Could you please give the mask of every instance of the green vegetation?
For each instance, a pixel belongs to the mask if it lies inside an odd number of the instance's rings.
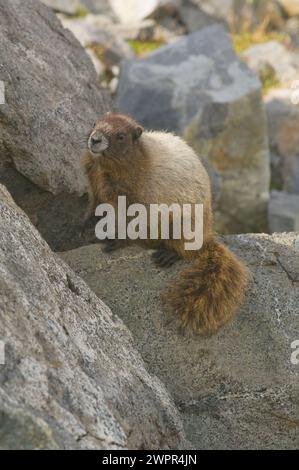
[[[282,33],[274,32],[268,32],[260,30],[253,31],[255,32],[244,31],[238,34],[232,34],[231,36],[234,49],[237,54],[240,54],[248,48],[255,45],[264,43],[273,40],[277,41],[285,45],[289,45],[290,40],[288,35]]]
[[[265,95],[273,88],[277,88],[280,84],[280,83],[276,76],[275,71],[270,67],[266,67],[259,75],[259,77],[261,81],[263,94]]]
[[[74,13],[74,17],[78,18],[82,18],[86,17],[89,13],[89,11],[85,8],[81,6],[82,7],[78,7],[75,14]]]
[[[272,40],[276,41],[286,46],[290,46],[290,40],[289,35],[273,31],[270,32],[263,28],[259,28],[254,31],[244,30],[243,32],[236,34],[232,34],[231,37],[234,49],[237,54],[240,54],[250,47],[255,45],[262,44],[268,42]],[[266,95],[270,89],[280,86],[280,83],[276,76],[275,71],[270,67],[266,67],[258,74],[262,84],[263,94]]]
[[[87,47],[93,50],[93,51],[96,55],[100,61],[102,61],[105,65],[105,48],[103,45],[97,44],[91,43],[93,44],[88,44]]]
[[[128,42],[138,57],[143,57],[149,54],[155,50],[159,48],[165,44],[163,41],[153,41],[155,40],[150,41],[132,40],[128,40]]]

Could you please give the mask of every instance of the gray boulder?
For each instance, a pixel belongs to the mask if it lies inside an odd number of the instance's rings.
[[[187,0],[191,3],[195,6],[196,6],[202,9],[205,13],[215,17],[220,18],[224,20],[228,18],[232,10],[234,2],[234,0],[223,0],[220,4],[218,0],[208,0],[210,1],[202,0]]]
[[[68,15],[77,16],[81,14],[86,12],[99,13],[113,18],[114,16],[112,9],[110,5],[110,0],[41,0],[44,4],[53,9],[54,11]]]
[[[61,259],[54,255],[25,215],[14,203],[8,192],[1,185],[0,190],[0,328],[1,352],[4,344],[4,362],[1,354],[0,375],[0,449],[153,449],[184,448],[185,442],[179,415],[161,382],[147,373],[140,355],[134,349],[131,335],[125,326],[109,309]]]
[[[153,19],[146,19],[141,21],[130,23],[117,23],[105,15],[97,14],[87,14],[86,16],[79,18],[74,18],[63,15],[58,15],[64,27],[71,30],[75,36],[84,47],[92,43],[96,43],[100,38],[100,42],[103,42],[102,36],[103,32],[114,36],[114,43],[117,39],[120,40],[136,39],[139,40],[150,40],[155,38],[155,31],[158,26]],[[107,37],[105,47],[110,47],[109,41],[112,40]],[[129,47],[127,41],[126,43],[127,48]]]
[[[279,189],[292,193],[299,194],[299,107],[291,101],[298,95],[298,91],[287,89],[274,89],[266,96],[265,101],[266,110],[268,122],[269,142],[270,147],[272,171],[271,177],[272,181],[272,188]]]
[[[224,0],[220,2],[216,0],[189,0],[185,1],[181,1],[180,10],[182,17],[191,33],[201,28],[196,28],[196,20],[199,26],[204,19],[206,18],[207,24],[218,21],[228,23],[232,14],[234,6],[234,0]],[[193,13],[193,19],[192,16],[192,11]]]
[[[203,29],[158,50],[143,60],[129,61],[122,67],[115,105],[121,111],[132,115],[148,128],[169,130],[177,133],[185,138],[204,160],[214,183],[217,228],[222,231],[235,232],[259,230],[265,227],[267,202],[269,198],[269,161],[266,120],[261,94],[261,85],[256,77],[236,56],[232,49],[230,41],[223,27],[215,25]]]
[[[18,0],[0,0],[0,46],[2,53],[0,68],[0,78],[5,84],[5,104],[0,106],[0,119],[2,123],[0,130],[0,159],[7,158],[12,160],[17,170],[39,186],[53,193],[70,192],[81,194],[85,189],[85,183],[80,166],[80,160],[85,136],[97,116],[109,108],[109,101],[106,93],[98,87],[96,73],[88,56],[73,35],[63,27],[52,11],[37,0],[29,0],[25,2]]]
[[[290,37],[290,44],[292,48],[298,51],[299,43],[298,31],[299,29],[299,17],[297,16],[295,17],[289,18],[284,24],[283,30],[286,34],[289,39]]]
[[[227,17],[231,31],[242,34],[244,31],[255,31],[261,27],[266,31],[279,30],[285,25],[285,18],[282,10],[277,0],[260,0],[256,1],[250,0],[233,0],[232,4],[232,8]],[[217,0],[212,3],[218,4]],[[198,0],[201,1],[205,0]]]
[[[112,18],[114,17],[114,15],[110,4],[110,0],[80,0],[81,5],[89,11],[89,12],[96,13],[108,16]]]
[[[124,41],[116,31],[113,31],[112,25],[108,22],[103,23],[100,19],[99,25],[97,16],[93,15],[87,15],[84,19],[62,19],[62,23],[64,27],[70,30],[82,45],[84,47],[91,46],[98,49],[101,60],[108,65],[114,65],[119,63],[123,60],[133,58],[135,55],[132,49],[128,43]]]
[[[299,55],[290,51],[282,44],[273,40],[265,43],[252,46],[243,52],[241,56],[243,60],[245,60],[248,66],[256,72],[262,78],[270,68],[274,76],[280,83],[288,83],[299,78]]]
[[[155,16],[158,10],[164,10],[165,12],[169,11],[169,8],[175,7],[180,4],[182,0],[149,0],[145,1],[135,0],[109,0],[111,7],[119,21],[122,23],[138,22],[150,16]]]
[[[269,227],[270,233],[281,232],[286,232],[299,231],[299,195],[295,194],[290,194],[286,192],[280,191],[272,191],[269,206],[268,212],[269,222]]]
[[[139,350],[150,371],[163,381],[174,398],[184,419],[187,436],[195,449],[299,449],[299,366],[292,348],[293,342],[299,340],[299,234],[253,235],[249,234],[225,238],[225,242],[245,261],[253,275],[246,302],[233,321],[224,328],[215,336],[208,338],[183,336],[178,333],[175,319],[164,311],[159,298],[161,293],[183,267],[184,262],[168,270],[157,269],[152,262],[150,253],[131,247],[109,255],[102,253],[100,247],[95,245],[64,253],[63,258],[115,312],[121,317],[132,332]]]
[[[22,208],[36,227],[43,237],[54,251],[68,250],[91,243],[94,238],[94,229],[82,231],[82,224],[88,203],[86,195],[79,197],[75,194],[62,193],[55,195],[40,188],[16,170],[11,162],[0,162],[0,184],[5,185],[13,197],[18,206]]]
[[[49,7],[55,11],[61,12],[70,15],[75,15],[79,10],[82,7],[81,0],[41,0],[45,5]]]
[[[206,26],[217,22],[225,25],[234,33],[241,33],[245,31],[254,31],[263,24],[266,29],[281,29],[284,25],[285,21],[280,7],[275,0],[260,0],[256,1],[248,0],[175,0],[169,1],[165,0],[164,8],[157,9],[154,15],[159,19],[158,15],[161,10],[167,13],[167,6],[172,5],[178,21],[182,22],[185,26],[188,32],[195,32]],[[172,11],[168,7],[168,14]]]
[[[224,18],[219,18],[219,16],[215,16],[214,12],[211,14],[208,13],[201,8],[199,2],[195,2],[191,0],[187,0],[182,2],[179,8],[179,13],[182,21],[186,27],[187,31],[191,33],[199,30],[218,21],[225,22]],[[205,5],[202,6],[205,7]]]

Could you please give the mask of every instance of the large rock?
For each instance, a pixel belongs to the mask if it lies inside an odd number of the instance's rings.
[[[114,17],[116,15],[114,15],[111,7],[110,0],[80,0],[81,3],[84,9],[85,7],[89,12],[103,14],[101,15],[106,15],[110,17]]]
[[[289,39],[290,43],[290,46],[294,49],[298,51],[299,45],[299,38],[298,34],[299,28],[299,16],[289,18],[284,24],[283,30],[286,34]]]
[[[183,24],[182,9],[187,0],[149,0],[145,1],[135,0],[110,0],[110,3],[116,17],[122,25],[131,25],[141,23],[147,19],[152,19],[160,26],[155,30],[165,37],[170,34],[170,38],[172,34],[173,34],[178,36],[187,32]],[[141,39],[147,39],[147,37],[140,35]]]
[[[127,23],[139,21],[144,19],[151,15],[161,5],[173,2],[174,0],[149,0],[145,1],[135,0],[125,0],[127,1],[119,0],[109,0],[111,7],[119,21],[123,23]]]
[[[86,16],[79,18],[71,18],[64,15],[58,15],[64,27],[70,29],[84,47],[89,44],[98,42],[98,36],[102,42],[101,34],[104,32],[115,36],[114,43],[117,36],[119,40],[137,39],[142,40],[153,39],[155,33],[155,29],[158,27],[153,19],[146,19],[141,21],[129,23],[117,23],[107,16],[99,14],[87,14]],[[109,41],[107,37],[106,48],[110,46]]]
[[[299,107],[291,101],[298,95],[298,91],[289,89],[274,89],[265,98],[267,116],[268,120],[269,138],[272,170],[271,175],[272,183],[272,187],[276,189],[282,189],[291,193],[299,194]]]
[[[109,0],[112,8],[116,16],[123,23],[129,23],[133,21],[139,21],[149,17],[155,18],[159,22],[171,24],[171,18],[176,19],[177,23],[183,22],[189,32],[193,32],[199,30],[202,26],[219,21],[226,22],[232,13],[233,9],[234,0],[222,0],[220,4],[218,0],[149,0],[145,1],[135,0]]]
[[[290,232],[295,231],[299,232],[299,195],[295,194],[291,194],[281,191],[272,191],[270,200],[268,213],[269,221],[269,227],[270,233],[281,232]]]
[[[79,0],[41,0],[44,4],[51,8],[55,11],[61,12],[70,15],[74,15],[79,11],[82,6],[82,5]]]
[[[5,345],[5,364],[0,366],[0,449],[58,448],[62,449],[91,448],[97,449],[126,448],[181,448],[185,445],[180,418],[164,387],[158,380],[147,373],[140,356],[134,349],[131,335],[124,325],[59,258],[54,255],[25,215],[14,203],[8,192],[1,185],[0,192],[0,222],[1,226],[0,261],[0,339]]]
[[[273,40],[262,44],[255,45],[247,49],[242,53],[241,57],[245,60],[249,67],[253,69],[262,78],[266,75],[268,70],[269,70],[268,74],[272,73],[277,80],[282,83],[288,83],[299,78],[299,55],[290,51],[282,44]]]
[[[25,2],[18,0],[0,0],[0,46],[2,53],[0,68],[0,80],[4,81],[6,92],[6,103],[0,106],[0,158],[7,157],[13,160],[15,167],[28,178],[41,187],[54,193],[64,192],[75,192],[80,195],[85,189],[85,183],[80,166],[80,156],[82,152],[84,138],[97,116],[108,109],[109,103],[106,94],[98,88],[96,73],[87,54],[70,32],[63,28],[53,12],[37,0],[29,0]]]
[[[228,21],[232,12],[234,5],[234,0],[223,0],[220,2],[217,0],[208,0],[210,1],[202,0],[188,0],[189,3],[192,4],[202,10],[206,14],[219,20]],[[181,3],[184,4],[184,2]]]
[[[190,0],[182,1],[179,8],[179,12],[181,19],[186,27],[188,32],[195,32],[209,25],[213,24],[219,20],[225,22],[225,19],[215,15],[213,10],[211,15],[201,8],[200,3],[195,1]],[[205,3],[202,7],[205,8]],[[208,2],[206,6],[210,5]],[[223,1],[222,4],[223,7]]]
[[[74,194],[63,193],[55,195],[40,188],[25,177],[15,169],[11,162],[4,162],[0,167],[0,184],[5,185],[13,197],[18,206],[24,210],[43,237],[54,251],[68,250],[91,243],[94,238],[94,229],[82,231],[82,224],[88,203],[86,195],[79,197]]]
[[[62,19],[62,23],[65,28],[69,29],[83,46],[83,47],[90,46],[96,46],[100,52],[101,59],[106,63],[110,65],[118,64],[121,60],[133,58],[135,55],[129,44],[122,39],[116,31],[113,31],[113,25],[107,21],[104,23],[97,23],[97,16],[93,15],[87,15],[84,19]]]
[[[157,269],[152,262],[149,253],[132,247],[109,256],[102,253],[100,247],[95,245],[81,248],[62,255],[75,271],[83,277],[89,285],[125,322],[132,332],[139,349],[151,372],[164,381],[183,415],[188,436],[195,449],[297,449],[299,445],[299,365],[292,361],[292,343],[299,339],[299,234],[271,235],[243,235],[226,238],[226,242],[244,260],[251,270],[253,278],[245,304],[232,323],[223,328],[217,335],[209,338],[181,336],[172,316],[167,316],[159,301],[160,294],[182,267],[183,263],[169,270]]]
[[[192,33],[199,30],[204,26],[220,21],[224,23],[228,23],[233,9],[234,0],[223,0],[220,2],[216,0],[187,0],[185,1],[181,1],[178,8],[183,21],[187,27],[188,31]]]
[[[219,0],[183,0],[180,5],[179,10],[189,30],[192,31],[198,30],[203,22],[204,14],[208,24],[212,20],[227,24],[230,30],[235,33],[241,33],[245,31],[255,30],[263,24],[265,29],[280,28],[284,23],[283,17],[281,9],[275,0],[260,0],[256,1],[248,0],[222,0],[220,3]]]
[[[233,0],[232,8],[228,16],[228,21],[231,31],[242,34],[247,31],[252,31],[263,30],[263,31],[280,29],[284,26],[285,20],[283,12],[277,0],[260,0],[256,1],[250,0]],[[218,2],[215,0],[214,4]]]
[[[213,180],[216,195],[217,225],[219,230],[236,232],[258,230],[264,228],[266,217],[266,208],[269,195],[269,160],[266,123],[260,83],[254,74],[237,58],[232,49],[230,41],[222,26],[215,25],[203,29],[160,49],[143,60],[127,62],[122,68],[116,102],[116,106],[122,111],[132,115],[148,128],[165,129],[179,133],[204,159]]]

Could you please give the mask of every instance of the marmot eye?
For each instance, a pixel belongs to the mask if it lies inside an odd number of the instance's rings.
[[[125,139],[125,134],[118,134],[117,136],[117,140],[120,141],[124,141]]]

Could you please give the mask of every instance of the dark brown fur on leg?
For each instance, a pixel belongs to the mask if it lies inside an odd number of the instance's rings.
[[[203,245],[202,249],[196,252],[196,258],[192,266],[188,269],[182,272],[178,281],[170,290],[167,295],[167,299],[171,304],[172,308],[179,317],[180,324],[183,329],[189,329],[198,334],[209,335],[215,333],[219,328],[232,319],[244,299],[249,275],[248,270],[228,248],[215,239],[211,239]]]
[[[152,257],[155,264],[159,267],[169,267],[171,266],[178,261],[178,260],[182,258],[175,252],[168,249],[164,247],[160,247],[153,253]]]
[[[123,248],[127,245],[126,240],[110,239],[112,240],[108,239],[101,242],[105,244],[105,245],[103,249],[101,250],[105,253],[110,253],[119,249]]]

